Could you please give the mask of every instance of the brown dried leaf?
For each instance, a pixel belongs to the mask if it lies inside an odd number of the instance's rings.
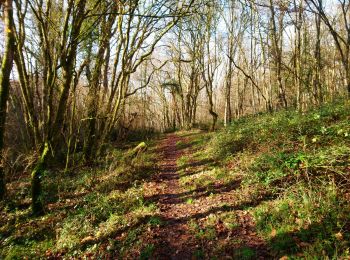
[[[277,234],[277,233],[276,229],[273,229],[270,234],[270,235],[273,239]]]

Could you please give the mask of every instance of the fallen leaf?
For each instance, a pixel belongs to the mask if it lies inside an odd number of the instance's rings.
[[[270,234],[270,235],[273,239],[277,234],[277,233],[276,229],[273,229]]]
[[[305,242],[301,242],[297,244],[301,247],[306,247],[310,246],[310,243]]]
[[[343,240],[343,236],[341,232],[339,232],[335,234],[336,239],[340,241]]]
[[[85,238],[81,240],[81,244],[84,244],[89,243],[94,241],[96,239],[92,236],[87,236],[89,237],[85,237]]]
[[[303,222],[303,220],[298,218],[296,218],[295,221],[295,223],[299,225],[300,226],[302,226]]]

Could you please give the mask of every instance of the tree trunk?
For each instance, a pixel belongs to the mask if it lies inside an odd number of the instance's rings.
[[[44,213],[43,204],[42,191],[41,182],[41,178],[46,168],[46,164],[48,156],[49,148],[48,142],[47,144],[46,142],[41,155],[41,156],[34,169],[32,172],[31,177],[31,184],[32,206],[32,211],[33,215],[38,216],[36,215],[41,215]]]
[[[297,93],[296,98],[296,102],[297,110],[300,111],[302,110],[302,102],[301,97],[302,93],[301,88],[301,80],[300,80],[302,76],[301,73],[301,28],[302,18],[302,7],[297,5],[296,0],[294,0],[294,7],[296,10],[300,9],[298,10],[300,11],[296,12],[295,27],[295,52],[294,65],[295,69],[294,76],[294,83],[296,87]]]
[[[44,142],[44,147],[40,157],[33,170],[31,178],[32,190],[32,211],[34,215],[43,214],[43,209],[41,187],[41,181],[40,179],[47,166],[47,162],[49,154],[49,150],[55,151],[56,146],[59,145],[61,136],[61,130],[64,124],[66,115],[66,109],[73,79],[74,69],[77,50],[79,41],[78,40],[85,13],[86,0],[81,0],[77,5],[76,16],[72,25],[72,30],[70,39],[72,39],[69,45],[69,52],[63,52],[61,56],[62,70],[62,77],[63,81],[62,86],[62,90],[59,98],[55,121],[49,125],[50,128]]]
[[[345,69],[346,77],[345,81],[346,80],[345,84],[347,89],[348,97],[350,97],[350,68],[349,63],[347,63]]]
[[[321,104],[323,101],[323,92],[321,84],[320,76],[321,70],[321,38],[320,40],[321,34],[321,19],[319,15],[320,14],[315,14],[316,32],[316,40],[315,53],[314,53],[316,61],[316,65],[314,79],[314,93],[316,104]]]
[[[212,102],[211,102],[209,110],[210,115],[212,116],[212,120],[211,131],[215,131],[217,121],[218,117],[217,113],[215,113],[213,109],[213,105]]]
[[[287,102],[285,94],[285,92],[282,80],[282,56],[283,28],[282,29],[283,23],[283,16],[282,12],[279,16],[279,18],[278,22],[279,28],[277,28],[276,19],[276,13],[274,4],[272,0],[270,0],[270,6],[271,16],[270,20],[272,28],[271,27],[272,39],[272,47],[273,57],[276,75],[277,79],[278,87],[278,96],[280,105],[285,108],[287,107]]]
[[[95,149],[98,139],[97,119],[98,112],[99,106],[99,92],[100,78],[104,62],[108,63],[109,53],[106,59],[105,53],[109,48],[109,40],[111,36],[111,32],[116,16],[115,14],[108,16],[108,19],[103,21],[100,34],[101,39],[99,48],[97,53],[96,58],[94,69],[91,80],[88,95],[88,123],[88,133],[87,142],[85,148],[85,158],[88,162],[96,155],[96,151],[93,150],[99,150],[99,148]]]
[[[231,123],[232,119],[231,99],[231,91],[232,73],[232,65],[230,59],[229,61],[229,67],[226,81],[225,94],[225,109],[224,126],[226,127]]]
[[[1,157],[0,174],[0,199],[3,199],[6,191],[6,187],[4,167],[4,138],[6,118],[7,108],[7,103],[9,94],[10,84],[10,74],[13,66],[13,62],[15,45],[13,30],[13,13],[12,0],[6,0],[4,3],[4,17],[5,45],[5,52],[2,61],[0,75],[0,153]]]

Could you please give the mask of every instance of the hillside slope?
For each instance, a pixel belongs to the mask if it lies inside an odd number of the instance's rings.
[[[231,126],[213,133],[194,130],[165,135],[161,139],[141,144],[143,149],[139,151],[135,147],[142,147],[136,143],[120,150],[110,145],[107,155],[94,167],[79,168],[70,174],[62,172],[48,172],[43,179],[45,195],[46,215],[42,217],[30,216],[29,184],[26,177],[14,175],[9,186],[9,203],[1,205],[0,226],[0,257],[10,259],[27,257],[31,259],[46,258],[64,259],[85,257],[111,259],[223,259],[291,259],[348,258],[350,235],[350,184],[349,180],[350,168],[350,102],[334,103],[303,114],[292,111],[284,111],[247,117],[234,121]]]
[[[350,206],[349,202],[350,194],[350,120],[350,102],[342,102],[337,104],[330,104],[304,114],[300,114],[292,111],[284,111],[273,114],[266,114],[247,117],[236,121],[228,128],[216,134],[211,135],[207,144],[202,146],[193,156],[192,160],[201,161],[211,159],[216,162],[216,165],[188,181],[197,187],[208,187],[220,179],[227,181],[231,178],[238,178],[242,181],[240,187],[236,192],[247,210],[254,217],[257,231],[269,246],[272,256],[277,257],[287,256],[291,257],[322,258],[329,257],[334,258],[349,257],[350,223]]]

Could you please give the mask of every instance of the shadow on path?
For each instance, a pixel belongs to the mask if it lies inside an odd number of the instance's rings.
[[[235,201],[231,193],[241,187],[241,179],[234,180],[228,183],[218,183],[207,187],[189,191],[185,191],[179,185],[179,177],[177,163],[177,159],[184,154],[183,150],[176,145],[179,141],[184,142],[186,141],[184,137],[180,137],[174,134],[169,134],[162,142],[159,148],[159,153],[161,153],[160,170],[158,174],[154,176],[153,181],[158,187],[156,194],[146,198],[146,201],[156,203],[160,210],[159,216],[162,220],[162,224],[152,230],[152,237],[151,242],[154,246],[153,254],[151,259],[207,259],[203,256],[198,258],[198,251],[205,255],[210,254],[213,248],[209,241],[204,241],[198,238],[189,227],[188,222],[194,220],[199,221],[207,217],[212,214],[216,214],[224,212],[234,212],[233,214],[243,214],[245,208],[259,204],[262,200],[267,200],[270,198],[264,197],[257,201]],[[254,222],[249,214],[248,215],[240,216],[238,220],[240,224],[237,228],[231,231],[227,229],[222,233],[216,233],[216,239],[215,243],[229,243],[229,246],[222,251],[222,254],[215,256],[219,257],[235,256],[236,251],[243,250],[245,247],[250,248],[255,252],[256,259],[264,259],[267,254],[266,243],[256,235]],[[218,194],[226,199],[220,203],[216,202],[214,204],[206,202],[206,198],[212,194]],[[199,163],[193,162],[186,166],[192,168],[200,164],[204,166],[212,161],[204,161]],[[242,242],[233,245],[227,239],[231,236]],[[196,206],[190,203],[186,203],[186,199],[199,199]]]

